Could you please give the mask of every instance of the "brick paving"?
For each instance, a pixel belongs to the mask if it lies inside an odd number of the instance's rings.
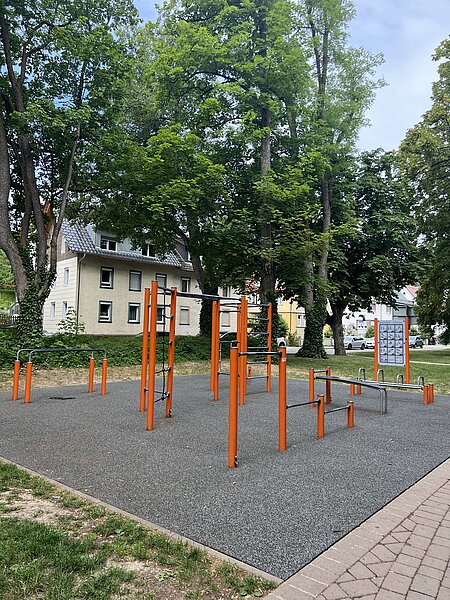
[[[265,598],[267,600],[450,600],[450,459],[443,463],[287,580]]]

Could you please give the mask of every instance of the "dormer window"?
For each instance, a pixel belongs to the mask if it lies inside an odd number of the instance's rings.
[[[151,244],[143,244],[142,249],[142,255],[145,256],[150,257],[154,257],[155,255],[155,247]]]
[[[105,250],[116,251],[117,249],[117,241],[112,238],[105,236],[101,236],[100,247],[100,248]]]

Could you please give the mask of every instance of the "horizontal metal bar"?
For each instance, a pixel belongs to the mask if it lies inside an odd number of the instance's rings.
[[[342,406],[344,407],[339,407],[331,410],[325,411],[325,415],[337,412],[344,410],[348,410],[351,408],[348,406]]]
[[[249,362],[249,361],[245,364],[250,365],[264,365],[268,364],[268,361],[253,361]]]
[[[245,356],[258,355],[277,356],[281,356],[281,353],[277,352],[264,352],[260,351],[262,352],[239,352],[239,356]]]
[[[287,405],[286,408],[287,409],[291,408],[304,406],[312,404],[318,404],[318,402],[319,401],[316,400],[312,401],[304,402],[292,405]]]
[[[248,376],[248,380],[261,379],[267,379],[268,376],[266,375],[258,375],[249,377]]]
[[[32,355],[38,353],[49,353],[78,352],[92,352],[90,353],[98,352],[102,352],[106,359],[107,354],[105,349],[93,348],[41,348],[37,349],[19,349],[16,356],[17,360],[19,360],[19,354],[22,352],[29,352],[29,361]]]

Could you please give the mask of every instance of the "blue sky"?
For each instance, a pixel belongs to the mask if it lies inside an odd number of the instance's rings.
[[[359,146],[367,150],[381,147],[387,150],[396,148],[403,138],[407,130],[418,122],[425,111],[430,107],[431,83],[437,79],[436,64],[431,57],[438,44],[450,35],[450,0],[353,0],[358,15],[350,25],[351,44],[357,47],[361,46],[374,53],[383,53],[386,62],[379,68],[379,76],[384,78],[388,85],[377,91],[377,97],[368,115],[372,125],[361,131]],[[135,4],[144,19],[154,19],[156,14],[153,1],[135,0]]]

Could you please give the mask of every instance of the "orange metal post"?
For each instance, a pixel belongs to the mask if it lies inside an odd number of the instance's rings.
[[[356,388],[356,394],[359,395],[363,392],[361,391],[362,389],[361,385],[357,385]]]
[[[246,379],[245,360],[246,357],[241,355],[238,359],[239,384],[239,403],[241,406],[245,404],[245,393],[246,389],[245,382]]]
[[[168,360],[167,394],[166,401],[166,410],[165,415],[168,419],[172,414],[173,385],[174,373],[175,340],[176,310],[177,288],[172,288],[170,307],[170,316],[169,337]]]
[[[347,404],[348,408],[348,428],[353,428],[354,426],[354,403],[353,401],[349,401]]]
[[[94,382],[94,372],[95,362],[93,357],[91,357],[89,362],[89,366],[88,387],[88,393],[92,393],[93,392]]]
[[[286,451],[286,375],[286,364],[287,360],[286,355],[286,348],[284,347],[279,348],[281,355],[279,358],[279,443],[278,447],[279,451]]]
[[[107,387],[106,389],[107,377],[107,359],[103,359],[102,362],[102,367],[101,388],[101,395],[106,395]]]
[[[423,402],[424,404],[428,404],[429,402],[429,385],[424,385],[423,390]]]
[[[378,379],[378,370],[379,366],[378,361],[379,350],[378,346],[379,342],[378,319],[376,317],[374,320],[374,380],[377,381]]]
[[[325,405],[325,398],[323,395],[319,395],[318,398],[318,405],[317,403],[318,411],[318,427],[317,432],[318,438],[323,438],[325,434],[324,427],[324,419],[325,413],[324,409]]]
[[[252,368],[250,365],[248,368],[248,379],[251,379],[252,377]]]
[[[405,383],[410,385],[410,359],[409,336],[409,318],[405,316],[405,365],[406,369],[405,376]]]
[[[216,356],[218,348],[216,346],[216,340],[217,320],[218,316],[217,311],[217,301],[213,301],[212,306],[212,320],[211,343],[211,357],[210,386],[210,390],[213,391],[214,389],[214,383],[215,379],[214,375],[216,368]]]
[[[272,305],[270,302],[267,309],[267,319],[268,317],[267,326],[267,351],[271,353],[272,341]],[[267,382],[266,391],[269,392],[271,391],[271,375],[272,357],[268,355],[267,360]]]
[[[215,328],[215,362],[213,376],[213,384],[214,400],[219,400],[219,370],[220,336],[220,301],[217,301],[216,311]]]
[[[243,295],[241,300],[243,307],[241,324],[242,326],[242,344],[243,348],[240,352],[247,352],[248,348],[248,299]],[[242,370],[239,372],[242,373],[241,388],[243,390],[242,405],[245,400],[246,391],[247,387],[247,356],[245,356],[240,358],[242,359],[241,366]]]
[[[353,396],[355,395],[355,386],[354,384],[350,384],[350,395]]]
[[[315,371],[312,367],[309,370],[309,394],[310,408],[314,408],[315,389],[315,385],[314,380]]]
[[[229,420],[228,443],[228,467],[233,468],[237,467],[237,452],[238,430],[238,355],[239,349],[233,346],[230,350],[230,380],[229,403]]]
[[[326,380],[326,404],[331,403],[331,381]],[[329,377],[331,376],[331,368],[329,367],[327,367],[326,372],[326,376]]]
[[[147,378],[148,357],[149,315],[150,293],[150,288],[144,288],[144,300],[143,307],[144,305],[143,318],[143,334],[142,343],[141,374],[140,399],[140,406],[139,411],[144,413],[146,406],[146,391],[145,393]]]
[[[12,388],[12,400],[16,401],[17,400],[18,400],[19,391],[19,387],[20,365],[20,361],[16,360],[14,363],[13,390]]]
[[[435,398],[434,395],[434,384],[430,384],[431,399],[431,403],[434,403]]]
[[[29,361],[26,366],[26,375],[25,390],[24,403],[28,403],[30,402],[31,392],[32,370],[32,363],[33,362]]]
[[[150,314],[149,329],[149,358],[148,377],[147,392],[148,396],[147,407],[147,430],[153,430],[154,416],[154,398],[156,370],[156,355],[157,321],[158,284],[158,281],[152,281],[151,290]]]

